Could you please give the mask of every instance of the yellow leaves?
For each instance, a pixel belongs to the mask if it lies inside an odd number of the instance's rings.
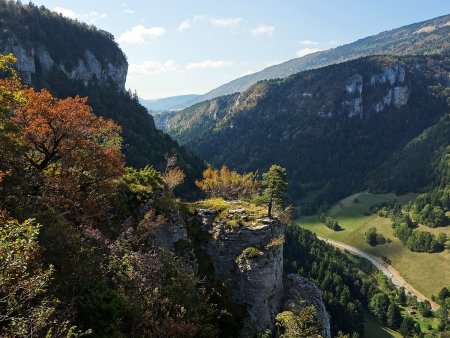
[[[17,61],[12,54],[7,55],[0,55],[0,121],[5,118],[6,114],[11,111],[25,102],[25,98],[21,89],[22,85],[16,71],[11,66]]]
[[[172,190],[177,186],[183,183],[186,175],[185,174],[179,167],[175,167],[175,168],[170,169],[166,172],[164,176],[164,180],[169,189]]]
[[[260,183],[256,178],[258,173],[246,173],[242,175],[236,172],[231,170],[225,166],[224,166],[219,170],[209,167],[203,172],[203,180],[197,180],[196,184],[199,188],[207,193],[211,197],[221,197],[227,200],[243,198],[250,198],[259,191]]]

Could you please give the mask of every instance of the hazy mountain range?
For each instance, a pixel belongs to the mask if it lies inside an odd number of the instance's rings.
[[[193,104],[221,96],[244,91],[257,82],[263,80],[269,79],[282,78],[305,70],[317,68],[365,56],[383,54],[396,55],[425,54],[441,53],[450,49],[450,14],[432,19],[398,28],[360,39],[354,42],[331,49],[314,53],[265,68],[261,71],[241,77],[212,90],[205,94],[196,96],[191,100],[183,100],[184,96],[180,97],[181,104],[177,104],[175,109],[185,108]],[[178,101],[177,97],[170,97],[167,102]],[[165,110],[176,110],[167,105]],[[165,99],[158,99],[164,102]]]

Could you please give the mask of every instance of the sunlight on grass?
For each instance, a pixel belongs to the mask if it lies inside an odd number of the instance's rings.
[[[439,292],[450,280],[450,250],[439,253],[415,253],[406,248],[394,235],[390,219],[380,217],[374,214],[369,214],[370,206],[378,203],[396,200],[402,203],[407,203],[415,198],[416,194],[409,194],[398,196],[391,194],[372,194],[364,192],[348,196],[330,209],[329,215],[337,219],[344,230],[336,232],[330,229],[320,222],[317,216],[310,216],[297,219],[296,223],[322,237],[340,241],[380,257],[385,256],[391,260],[393,266],[407,282],[428,297]],[[393,242],[373,247],[367,244],[364,239],[364,234],[370,227],[375,227],[379,233]],[[450,235],[450,227],[444,228],[432,229],[422,226],[425,230],[435,233],[444,232]],[[358,202],[354,203],[356,197]]]

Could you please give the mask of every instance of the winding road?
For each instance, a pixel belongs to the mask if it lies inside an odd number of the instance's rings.
[[[428,298],[418,291],[405,281],[397,271],[390,265],[386,263],[379,258],[361,250],[341,242],[329,239],[318,237],[321,240],[333,246],[338,248],[343,249],[353,254],[364,258],[368,260],[375,266],[385,274],[396,286],[405,288],[407,292],[416,296],[418,300],[422,301],[427,300],[429,301],[433,310],[439,309],[439,305]]]

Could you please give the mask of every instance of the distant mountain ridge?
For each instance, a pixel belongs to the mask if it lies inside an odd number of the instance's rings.
[[[244,91],[257,82],[263,80],[281,78],[306,70],[323,67],[331,64],[343,62],[365,56],[382,54],[397,55],[413,55],[442,53],[450,50],[450,14],[388,31],[364,38],[348,44],[331,49],[314,53],[269,67],[259,72],[236,79],[204,94],[187,103],[186,107],[193,104],[221,96]]]
[[[141,104],[146,107],[149,111],[153,112],[170,111],[178,110],[186,108],[185,104],[194,100],[201,95],[195,94],[186,94],[188,95],[183,95],[154,99],[140,99]]]

